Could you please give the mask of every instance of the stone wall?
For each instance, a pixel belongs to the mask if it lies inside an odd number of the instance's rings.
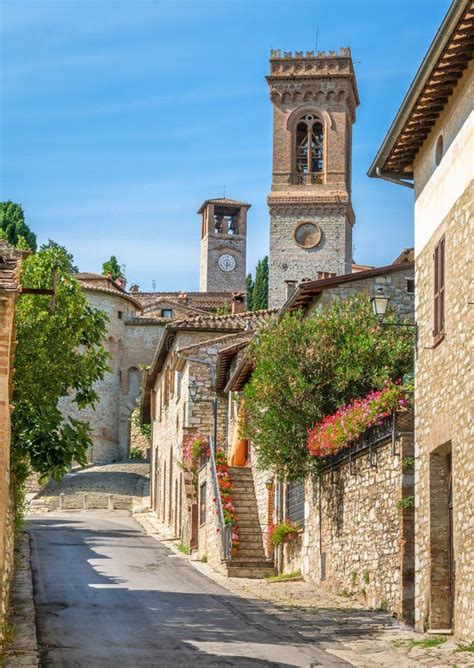
[[[317,296],[307,311],[307,316],[322,306],[327,306],[338,300],[345,300],[355,294],[364,294],[370,297],[380,288],[385,296],[390,298],[389,304],[403,320],[413,321],[415,296],[413,288],[413,283],[415,276],[413,265],[405,266],[401,263],[396,270],[379,276],[371,277],[340,284],[325,290]]]
[[[419,329],[419,342],[416,366],[416,624],[417,630],[449,628],[454,616],[454,634],[465,639],[474,640],[474,533],[472,529],[474,518],[472,503],[474,483],[473,397],[474,393],[472,338],[473,330],[472,305],[474,301],[473,269],[474,265],[474,235],[472,206],[474,187],[473,181],[454,205],[416,259],[416,288],[417,294],[416,317]],[[445,337],[435,345],[433,334],[434,247],[444,234],[445,242]],[[451,546],[449,539],[449,525],[453,528]],[[455,578],[451,578],[451,569],[455,571]],[[453,509],[450,513],[450,495]]]
[[[294,281],[298,283],[306,278],[315,279],[320,271],[342,274],[350,273],[352,259],[352,227],[344,214],[318,212],[316,204],[312,212],[303,216],[274,213],[270,219],[270,254],[269,277],[269,308],[281,307],[287,298],[286,281]],[[303,249],[293,240],[293,234],[296,226],[300,220],[311,222],[316,222],[321,226],[322,236],[320,243],[316,247],[309,249]]]
[[[307,479],[305,487],[305,527],[300,539],[300,567],[304,576],[308,581],[321,583],[330,590],[339,593],[357,595],[371,607],[388,609],[399,617],[413,620],[414,520],[412,507],[400,508],[397,502],[403,499],[413,499],[413,420],[409,413],[397,415],[397,439],[393,453],[391,437],[373,447],[372,455],[368,447],[350,459],[343,459],[330,470],[323,472],[319,478]],[[298,565],[298,544],[289,543],[284,547],[283,564],[286,570],[296,570]]]
[[[204,482],[206,487],[206,501],[205,505],[206,511],[205,521],[202,521],[201,513],[199,513],[198,546],[198,555],[200,559],[205,559],[210,566],[220,573],[225,574],[226,572],[223,562],[223,558],[222,541],[216,509],[215,497],[210,465],[206,465],[199,471],[198,486],[200,493]]]
[[[143,459],[148,458],[150,447],[150,439],[146,435],[142,433],[139,422],[139,410],[137,407],[132,413],[131,417],[130,436],[130,448],[140,452]]]
[[[104,345],[111,356],[109,363],[110,371],[106,373],[104,379],[94,385],[99,398],[97,405],[79,411],[70,398],[62,399],[61,404],[63,413],[86,421],[91,425],[93,446],[88,454],[89,461],[100,464],[127,459],[130,445],[131,414],[136,406],[139,397],[142,371],[140,366],[150,364],[155,350],[163,331],[164,325],[141,324],[134,318],[136,308],[126,296],[92,290],[85,289],[87,298],[90,305],[94,308],[103,310],[109,318]]]

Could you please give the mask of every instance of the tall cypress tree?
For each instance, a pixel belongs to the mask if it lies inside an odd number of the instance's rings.
[[[265,256],[262,260],[258,261],[256,268],[254,284],[252,294],[252,300],[253,310],[268,309],[268,275],[269,271],[268,262],[268,256]]]
[[[16,247],[24,240],[24,244],[35,253],[37,248],[36,237],[25,222],[24,213],[21,205],[11,201],[0,202],[0,238],[4,238],[9,244]]]
[[[254,286],[251,273],[248,273],[246,279],[246,290],[247,306],[247,310],[249,311],[253,310],[253,290]]]

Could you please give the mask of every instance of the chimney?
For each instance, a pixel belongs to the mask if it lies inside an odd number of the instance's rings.
[[[232,306],[231,311],[233,315],[245,312],[246,308],[246,302],[245,293],[239,292],[232,292]]]
[[[140,290],[139,286],[136,284],[132,284],[130,287],[130,293],[138,293]]]

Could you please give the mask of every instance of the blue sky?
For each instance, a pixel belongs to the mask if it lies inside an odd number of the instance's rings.
[[[366,177],[366,172],[449,5],[449,0],[74,0],[2,0],[2,163],[1,198],[20,202],[40,242],[51,238],[69,247],[81,270],[99,271],[104,260],[114,253],[126,267],[127,278],[148,291],[155,280],[157,289],[197,289],[199,265],[199,218],[195,213],[204,199],[223,195],[249,201],[248,269],[268,251],[268,213],[266,202],[271,176],[271,108],[266,81],[270,49],[311,50],[319,27],[318,50],[351,46],[361,101],[354,130],[353,165],[353,202],[357,219],[354,232],[355,258],[358,262],[379,265],[391,262],[402,248],[412,245],[413,191]]]

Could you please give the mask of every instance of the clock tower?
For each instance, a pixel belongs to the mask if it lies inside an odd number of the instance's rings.
[[[351,163],[352,129],[359,100],[350,49],[344,47],[338,52],[288,52],[272,51],[270,60],[271,70],[267,78],[273,109],[273,163],[272,186],[268,201],[270,212],[269,291],[269,307],[280,307],[290,295],[295,286],[303,280],[351,272],[352,258],[352,227],[355,221],[351,200]]]
[[[246,264],[246,244],[247,214],[250,204],[225,198],[205,200],[198,212],[202,216],[200,270],[200,292],[245,292]]]

